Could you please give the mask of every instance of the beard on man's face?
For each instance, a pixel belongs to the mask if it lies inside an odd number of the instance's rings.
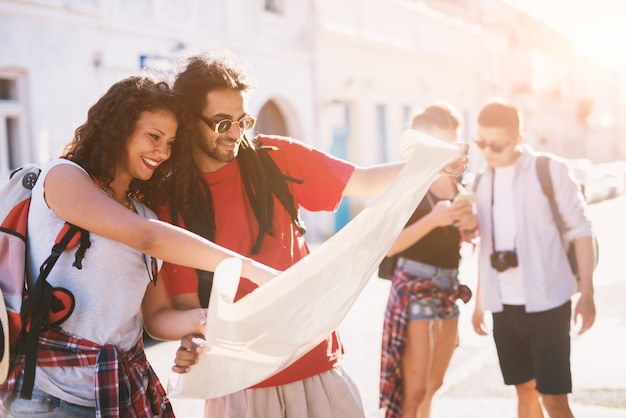
[[[197,139],[196,144],[201,151],[207,156],[216,161],[226,163],[232,161],[237,156],[241,142],[240,140],[232,141],[231,139],[218,137],[210,144],[205,138],[200,135],[196,137]],[[219,146],[222,143],[231,143],[235,143],[233,150],[226,150]]]

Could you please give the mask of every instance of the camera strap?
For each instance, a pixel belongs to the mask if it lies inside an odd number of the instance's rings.
[[[491,169],[491,208],[490,212],[491,224],[491,229],[492,249],[492,253],[496,251],[495,246],[495,225],[493,211],[494,213],[494,203],[495,185],[494,187],[495,179],[495,174],[496,174],[494,169]]]

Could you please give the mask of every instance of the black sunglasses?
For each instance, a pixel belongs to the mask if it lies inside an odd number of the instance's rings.
[[[475,140],[474,143],[478,148],[482,150],[487,147],[493,152],[496,153],[500,153],[504,151],[510,144],[514,142],[514,140],[510,140],[510,141],[503,144],[501,143],[487,143],[484,139],[482,140]]]
[[[150,257],[150,266],[148,266],[148,259],[146,255],[144,253],[144,263],[149,276],[150,280],[155,287],[157,283],[158,271],[158,265],[157,261],[155,257]]]
[[[217,122],[213,122],[204,116],[199,114],[199,118],[212,130],[216,133],[221,134],[226,133],[230,129],[233,124],[237,124],[242,132],[253,128],[257,120],[254,117],[247,115],[243,117],[237,121],[233,121],[229,119],[224,119]]]

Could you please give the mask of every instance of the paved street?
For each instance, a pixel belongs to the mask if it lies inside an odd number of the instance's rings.
[[[626,212],[626,196],[589,206],[600,245],[600,262],[595,274],[597,315],[595,326],[583,336],[572,334],[572,365],[574,390],[571,396],[572,409],[577,417],[602,418],[626,417],[626,362],[624,356],[626,345],[626,273],[620,261],[625,255],[621,239],[626,235],[626,220],[621,215]],[[471,328],[470,319],[473,308],[473,298],[469,304],[461,306],[460,331],[460,344],[453,357],[443,388],[434,401],[432,418],[501,418],[516,417],[516,403],[514,390],[502,383],[492,338],[477,336]],[[358,385],[362,396],[367,418],[379,418],[385,416],[378,408],[378,382],[381,328],[390,282],[375,277],[370,282],[342,324],[340,330],[346,351],[344,367]],[[159,343],[147,348],[149,358],[164,383],[169,380],[175,385],[176,374],[169,371],[177,343]],[[173,400],[175,411],[179,417],[201,417],[202,401],[190,400]],[[462,267],[462,280],[475,290],[475,261],[470,248],[464,248],[465,261]]]

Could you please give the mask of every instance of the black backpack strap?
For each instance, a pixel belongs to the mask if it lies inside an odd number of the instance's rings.
[[[564,236],[566,229],[563,221],[555,201],[553,184],[549,170],[550,157],[543,155],[537,157],[536,164],[536,170],[543,191],[549,202],[552,213],[558,229],[573,273],[576,275],[578,267],[576,261],[575,249],[571,243],[569,244],[564,241]],[[594,268],[597,266],[599,250],[598,243],[595,235],[592,233],[592,241],[594,253]]]
[[[197,270],[198,278],[198,297],[202,308],[208,308],[208,304],[213,284],[214,272],[202,270]]]
[[[564,238],[566,229],[563,221],[555,201],[553,184],[549,170],[550,157],[543,155],[537,157],[536,162],[536,170],[543,192],[547,198],[562,241],[572,272],[576,275],[578,268],[576,260],[575,249],[572,245],[567,243]],[[594,239],[594,245],[597,244]],[[596,247],[596,255],[597,253],[597,245]]]
[[[206,308],[208,307],[208,303],[212,287],[214,273],[206,270],[196,269],[198,280],[198,295],[201,307]],[[193,232],[201,230],[193,216],[183,216],[183,219],[186,229]],[[178,214],[176,214],[176,224],[178,224]]]
[[[555,221],[562,238],[565,231],[565,227],[559,211],[555,201],[553,185],[549,169],[550,158],[545,155],[541,155],[536,158],[536,171],[543,193],[547,198]]]
[[[86,251],[91,245],[89,238],[89,232],[78,227],[80,233],[80,237],[79,246],[75,254],[75,260],[73,266],[80,270],[82,267],[82,261],[84,257]]]
[[[545,155],[541,155],[536,158],[536,172],[542,188],[543,192],[549,200],[550,202],[554,202],[553,187],[549,169],[550,158]]]
[[[40,267],[39,275],[34,285],[23,300],[21,310],[22,323],[27,325],[30,317],[30,328],[22,330],[21,335],[26,334],[24,349],[25,356],[23,374],[23,383],[19,398],[26,399],[31,399],[34,382],[38,353],[38,341],[42,327],[47,325],[52,302],[52,287],[47,281],[48,276],[58,259],[75,235],[79,233],[83,235],[88,233],[79,227],[66,223],[69,227],[60,239],[53,246],[50,254]],[[81,246],[83,241],[81,237]]]

